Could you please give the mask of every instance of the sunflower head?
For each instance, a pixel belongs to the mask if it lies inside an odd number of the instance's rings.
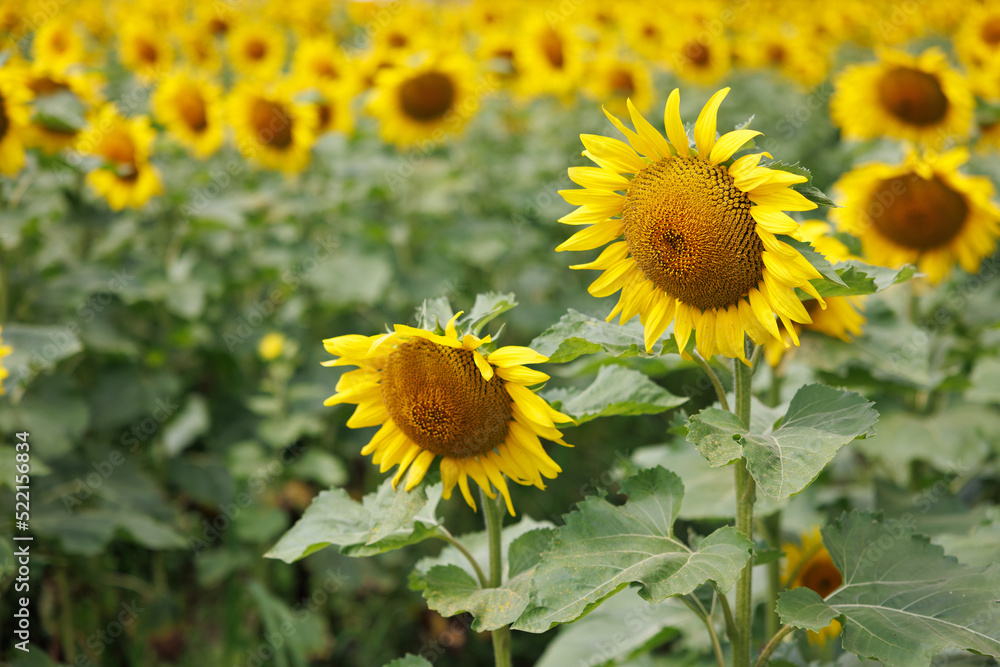
[[[704,107],[696,123],[692,148],[679,114],[679,91],[672,91],[665,109],[666,139],[628,102],[634,130],[607,114],[630,143],[595,135],[582,135],[585,153],[598,167],[571,167],[569,177],[585,189],[561,191],[566,201],[580,207],[559,221],[568,225],[587,225],[556,250],[590,250],[614,241],[596,261],[571,267],[604,271],[589,289],[592,296],[607,296],[621,290],[621,295],[608,320],[620,314],[622,324],[638,314],[645,329],[645,344],[648,352],[673,321],[673,332],[682,353],[694,331],[697,349],[706,359],[717,353],[746,361],[744,333],[759,345],[770,337],[779,338],[775,315],[798,343],[792,323],[812,321],[794,290],[800,287],[825,307],[825,303],[809,281],[821,275],[793,248],[775,234],[797,234],[798,224],[783,211],[807,211],[817,206],[788,186],[808,180],[802,176],[761,166],[762,152],[731,160],[734,154],[760,132],[741,128],[716,139],[717,111],[729,88],[718,91]]]
[[[470,507],[476,507],[467,479],[471,476],[489,497],[496,497],[494,489],[503,495],[509,511],[514,514],[505,477],[521,484],[544,488],[543,477],[554,478],[560,469],[542,447],[539,436],[566,445],[555,425],[571,421],[527,388],[549,378],[543,373],[527,368],[523,364],[544,362],[548,359],[526,347],[495,347],[489,335],[481,338],[471,331],[461,331],[456,324],[462,313],[458,313],[442,328],[428,329],[396,324],[392,332],[376,336],[345,335],[324,340],[325,348],[339,358],[323,363],[327,366],[355,365],[359,368],[343,374],[326,405],[349,403],[358,406],[346,425],[353,428],[380,425],[380,429],[362,450],[362,455],[372,454],[382,473],[398,464],[394,486],[407,474],[407,491],[421,482],[435,458],[439,458],[445,499],[457,484]]]
[[[855,65],[846,68],[835,80],[835,90],[830,102],[831,117],[848,139],[867,139],[885,136],[905,139],[925,146],[939,147],[948,141],[967,137],[971,130],[975,102],[967,81],[951,68],[944,53],[932,47],[916,57],[898,51],[880,51],[878,62]]]
[[[785,558],[782,576],[783,582],[787,588],[807,587],[824,599],[842,585],[842,575],[834,563],[829,552],[823,544],[820,529],[816,528],[801,536],[801,545],[789,543],[783,545]],[[811,644],[825,644],[840,633],[841,627],[840,623],[834,619],[828,627],[818,632],[809,631],[808,637]]]
[[[938,283],[948,276],[956,263],[969,272],[978,271],[981,261],[994,251],[1000,231],[1000,211],[991,201],[994,195],[993,185],[986,177],[965,175],[957,170],[969,157],[967,149],[959,148],[944,153],[910,154],[903,164],[895,166],[883,163],[873,163],[856,168],[842,177],[835,186],[844,196],[845,206],[830,213],[840,230],[860,238],[865,257],[874,263],[895,267],[914,262],[932,283]]]
[[[166,126],[172,135],[199,157],[204,158],[214,153],[223,142],[224,111],[222,107],[221,89],[213,81],[188,71],[176,71],[161,83],[154,96],[153,105],[157,116]]]

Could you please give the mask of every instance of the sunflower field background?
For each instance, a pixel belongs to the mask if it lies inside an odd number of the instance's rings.
[[[745,664],[736,645],[744,640],[760,665],[996,665],[1000,652],[1000,208],[1000,3],[923,0],[778,3],[764,0],[468,2],[0,0],[0,612],[2,665],[448,666],[493,664],[498,637],[506,637],[509,664],[547,667]],[[392,392],[418,385],[385,350],[437,346],[510,394],[513,414],[479,459],[443,455],[392,431]],[[491,587],[468,559],[488,563],[484,515],[500,511],[506,583]],[[672,202],[701,196],[698,235],[670,237],[653,223]],[[698,242],[726,261],[677,276],[648,268]],[[730,185],[722,196],[663,168],[696,163]],[[741,522],[733,470],[757,490],[751,537]],[[738,642],[725,594],[746,585],[747,632]],[[723,203],[739,200],[742,240],[718,234]],[[655,220],[640,239],[637,215]],[[31,535],[29,565],[17,554]],[[752,250],[734,262],[736,241]]]

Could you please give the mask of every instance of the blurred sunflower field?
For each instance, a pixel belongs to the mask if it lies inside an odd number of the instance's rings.
[[[247,0],[0,0],[0,641],[0,664],[16,667],[97,666],[601,667],[862,665],[987,667],[1000,659],[1000,158],[1000,2],[702,0],[698,2]]]

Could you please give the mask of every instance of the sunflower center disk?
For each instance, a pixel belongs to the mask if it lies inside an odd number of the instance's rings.
[[[184,121],[191,130],[195,132],[200,132],[207,128],[207,114],[204,100],[199,91],[192,86],[183,90],[177,99],[177,104],[180,114]]]
[[[751,200],[734,185],[733,179],[723,168],[710,166],[701,157],[671,157],[649,165],[636,175],[627,191],[622,217],[630,254],[646,277],[664,292],[686,304],[703,309],[728,308],[760,283],[763,275],[763,245],[755,230],[755,223],[750,214]]]
[[[825,597],[841,586],[842,581],[842,575],[829,559],[821,559],[807,567],[801,576],[802,585],[818,593],[821,597]]]
[[[892,241],[904,247],[923,250],[939,247],[946,244],[959,233],[964,225],[969,209],[966,199],[937,177],[925,180],[914,173],[882,181],[876,188],[869,201],[868,212],[873,223],[880,232]]]
[[[446,347],[421,338],[414,338],[398,347],[390,356],[383,371],[382,392],[386,409],[398,428],[417,445],[438,455],[456,458],[467,458],[490,451],[505,441],[512,416],[512,403],[501,379],[496,375],[487,383],[474,363],[472,351]]]
[[[455,96],[455,88],[450,78],[437,72],[426,72],[406,81],[400,86],[399,95],[400,104],[405,114],[416,121],[429,122],[439,120],[451,109]]]
[[[0,139],[2,139],[6,136],[9,125],[8,117],[6,113],[5,102],[2,96],[0,96]]]
[[[948,111],[948,101],[937,77],[922,71],[905,67],[900,67],[886,73],[878,83],[878,94],[881,103],[887,111],[905,123],[920,126],[933,125],[942,121]]]
[[[261,143],[280,150],[288,148],[293,143],[292,126],[292,120],[288,112],[283,105],[260,98],[254,101],[251,113],[252,124]]]

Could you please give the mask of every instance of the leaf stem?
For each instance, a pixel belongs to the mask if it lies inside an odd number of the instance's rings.
[[[707,361],[700,357],[696,351],[692,355],[693,358],[710,379],[722,408],[727,411],[730,411],[725,391],[720,380]]]
[[[773,635],[771,639],[765,647],[755,663],[754,667],[765,667],[768,663],[771,655],[786,636],[795,630],[791,625],[784,625],[778,632]]]
[[[480,584],[481,588],[486,588],[490,587],[489,582],[481,567],[474,557],[462,543],[458,540],[443,526],[438,526],[440,538],[458,550],[469,562],[475,571]]]
[[[725,667],[725,663],[720,641],[710,615],[705,611],[703,606],[700,601],[695,598],[693,603],[689,598],[694,596],[681,595],[680,598],[704,623],[709,633],[712,644],[713,650],[718,667]]]
[[[716,587],[717,598],[720,602],[722,608],[726,626],[727,634],[731,643],[735,645],[738,635],[738,629],[735,622],[730,603],[726,595]]]
[[[488,537],[490,558],[488,584],[490,588],[499,588],[502,584],[503,563],[502,558],[502,524],[503,518],[502,497],[498,494],[496,499],[488,498],[484,490],[480,488],[480,497],[483,508]],[[509,625],[496,629],[491,633],[496,667],[511,667],[511,635]]]
[[[767,566],[768,582],[768,590],[767,613],[765,619],[765,636],[771,636],[777,633],[780,623],[776,608],[778,594],[782,591],[780,572],[781,558],[772,560]],[[768,546],[773,549],[781,549],[781,532],[782,514],[779,509],[769,516],[765,517],[761,523]]]
[[[735,617],[737,637],[733,644],[733,667],[749,667],[752,635],[752,581],[753,557],[751,556],[746,565],[737,584]],[[735,478],[737,507],[736,524],[737,530],[753,542],[753,507],[755,499],[756,484],[747,467],[746,458],[741,458],[735,465]],[[759,358],[759,350],[753,350],[751,366],[734,359],[735,413],[742,423],[749,429],[751,402],[751,384],[754,364]],[[753,345],[745,342],[749,346]]]

